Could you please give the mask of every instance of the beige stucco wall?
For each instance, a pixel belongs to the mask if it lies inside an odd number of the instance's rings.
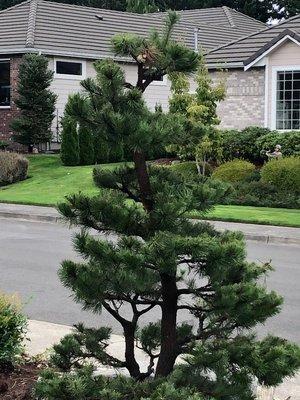
[[[225,101],[221,102],[218,107],[218,113],[221,120],[221,127],[226,128],[231,128],[242,129],[250,125],[258,125],[263,126],[264,120],[264,68],[257,68],[249,71],[237,70],[233,70],[226,72],[210,72],[213,79],[216,83],[221,79],[225,79],[227,95]],[[52,90],[58,95],[57,106],[57,115],[53,123],[54,135],[59,124],[60,118],[63,113],[69,94],[81,91],[80,80],[60,78],[54,78],[52,85]],[[146,90],[144,94],[145,99],[149,107],[153,110],[156,104],[161,104],[165,111],[168,107],[168,100],[170,93],[170,83],[167,78],[162,82],[152,83]],[[136,66],[128,64],[122,64],[127,80],[131,83],[135,83],[137,78],[137,73]],[[95,77],[95,72],[92,61],[86,61],[86,77]],[[191,91],[195,91],[195,84],[191,78]],[[50,59],[49,67],[53,69],[54,63],[54,59]]]
[[[266,123],[269,128],[275,129],[275,111],[276,89],[276,76],[278,70],[292,69],[300,71],[300,46],[289,39],[280,46],[275,48],[271,53],[269,53],[266,61],[267,75],[267,79],[268,83],[267,88],[267,108]]]

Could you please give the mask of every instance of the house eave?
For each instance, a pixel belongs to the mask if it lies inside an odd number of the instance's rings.
[[[86,59],[95,60],[108,59],[112,59],[118,62],[127,63],[135,63],[132,59],[125,57],[116,56],[110,55],[105,55],[93,53],[86,53],[58,51],[47,49],[33,48],[29,48],[23,47],[25,48],[4,49],[0,49],[0,54],[5,54],[9,55],[18,54],[35,53],[42,54],[48,56],[53,56],[73,58]]]
[[[238,68],[240,69],[244,68],[243,62],[236,62],[234,63],[209,63],[208,62],[207,67],[210,71],[210,69],[234,69]]]

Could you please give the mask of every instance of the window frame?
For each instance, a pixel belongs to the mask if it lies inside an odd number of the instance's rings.
[[[77,80],[82,80],[86,78],[86,60],[82,60],[65,58],[54,58],[54,67],[53,65],[54,71],[54,78],[57,79]],[[81,75],[63,74],[57,73],[57,62],[76,63],[81,64],[82,66],[82,73]]]
[[[272,67],[272,94],[271,115],[271,128],[272,130],[276,130],[281,132],[285,132],[295,130],[300,130],[298,129],[293,129],[291,126],[291,129],[281,129],[277,128],[277,86],[278,80],[277,82],[278,73],[283,72],[300,72],[300,65],[289,65],[287,66],[280,66]]]
[[[6,106],[1,106],[0,104],[0,109],[2,110],[6,110],[11,109],[11,74],[10,77],[10,86],[9,84],[10,88],[10,104]],[[10,65],[11,63],[11,59],[9,58],[0,58],[0,62],[9,62]]]

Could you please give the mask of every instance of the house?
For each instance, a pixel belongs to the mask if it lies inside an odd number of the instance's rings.
[[[10,121],[18,112],[15,103],[19,64],[24,53],[34,52],[46,55],[49,59],[49,66],[54,72],[54,80],[51,88],[58,96],[56,117],[53,123],[54,138],[59,133],[59,121],[69,94],[80,90],[80,81],[89,76],[94,76],[93,61],[106,58],[114,58],[123,66],[128,80],[133,83],[136,78],[135,66],[129,59],[113,57],[110,44],[112,36],[117,33],[128,32],[146,35],[154,28],[161,30],[164,23],[165,13],[139,14],[70,5],[41,0],[29,0],[0,12],[0,140],[11,136]],[[264,124],[263,116],[265,85],[265,66],[253,64],[246,71],[242,59],[238,62],[221,58],[228,46],[240,46],[244,48],[243,41],[245,37],[253,38],[258,31],[265,32],[265,25],[260,22],[227,7],[180,11],[181,19],[174,30],[174,38],[181,41],[196,51],[203,49],[208,55],[208,63],[213,77],[217,76],[217,67],[225,65],[228,70],[228,97],[219,110],[223,126],[239,127],[251,124]],[[146,101],[152,109],[157,102],[167,109],[170,85],[167,78],[151,83],[145,94]],[[293,45],[297,40],[293,34],[288,35]],[[272,41],[274,35],[261,33]],[[291,43],[280,41],[284,48]],[[278,36],[285,29],[278,27]],[[297,18],[286,24],[292,29],[291,25]],[[256,43],[262,43],[261,39]]]
[[[243,128],[248,125],[254,125],[263,126],[281,131],[294,130],[300,130],[300,14],[270,28],[266,28],[258,32],[211,50],[205,55],[208,66],[211,71],[221,67],[227,69],[227,99],[219,105],[218,111],[222,119],[222,125],[229,128]]]

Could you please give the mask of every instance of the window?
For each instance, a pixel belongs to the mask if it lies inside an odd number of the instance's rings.
[[[294,130],[300,129],[300,70],[289,71],[289,70],[277,72],[276,105],[276,129],[281,130]]]
[[[55,76],[59,78],[74,79],[81,79],[85,78],[85,69],[86,65],[85,62],[72,61],[60,60],[56,60],[55,63]]]
[[[0,107],[9,107],[10,105],[10,88],[11,90],[10,81],[10,61],[6,60],[0,60]]]

